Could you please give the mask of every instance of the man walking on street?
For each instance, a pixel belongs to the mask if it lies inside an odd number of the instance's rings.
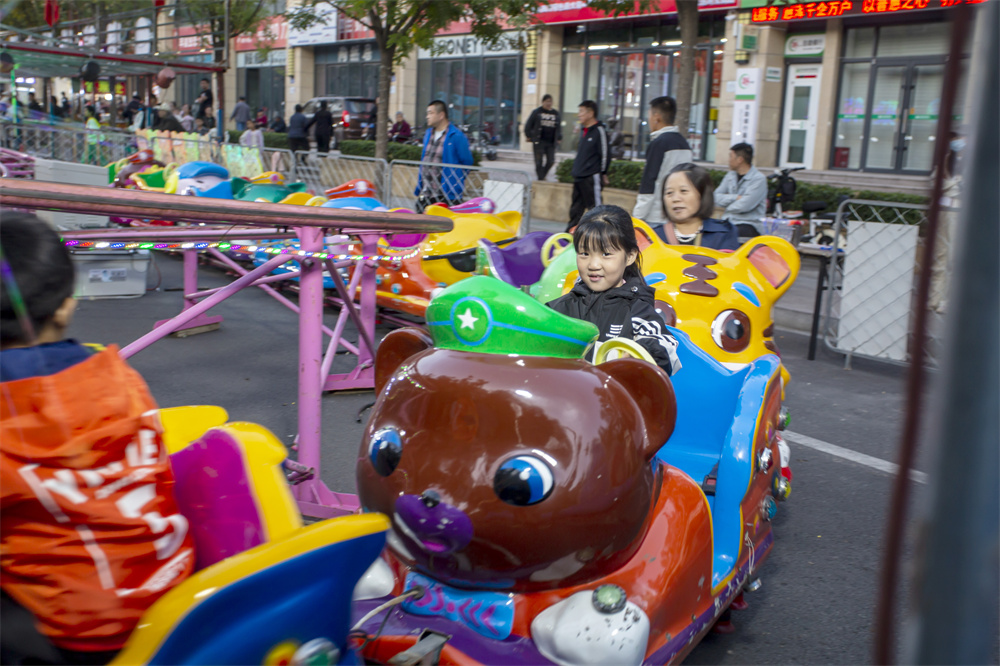
[[[545,94],[542,99],[542,105],[533,111],[526,122],[525,129],[526,136],[533,144],[536,173],[539,181],[544,181],[555,160],[555,144],[561,141],[561,129],[560,114],[558,110],[553,109],[553,97],[549,94]]]
[[[591,100],[586,100],[578,106],[578,117],[581,127],[581,136],[579,146],[572,170],[574,185],[567,232],[571,231],[578,223],[586,211],[602,203],[602,188],[608,184],[607,172],[610,162],[609,144],[605,126],[597,120],[597,104]]]
[[[663,216],[662,190],[666,177],[675,166],[692,161],[692,151],[687,141],[675,125],[676,103],[672,97],[662,96],[652,100],[649,105],[650,142],[646,152],[646,161],[636,203],[632,213],[633,217],[645,221],[655,230],[666,222]]]
[[[294,153],[301,151],[308,152],[310,147],[306,127],[307,123],[307,119],[303,112],[303,108],[301,104],[296,104],[294,108],[295,111],[291,117],[288,124],[288,137],[290,150]]]
[[[198,118],[204,118],[210,114],[210,109],[214,104],[210,80],[207,78],[202,78],[200,82],[201,92],[195,102],[198,106],[198,110],[194,117]]]
[[[725,212],[722,217],[737,227],[741,224],[750,225],[759,233],[760,229],[760,220],[766,213],[767,179],[756,167],[752,166],[753,156],[753,147],[746,143],[739,143],[732,146],[729,152],[729,166],[731,170],[724,177],[714,195],[716,206],[724,208]]]
[[[230,119],[235,121],[237,131],[241,132],[247,129],[247,123],[251,118],[252,114],[251,109],[247,103],[245,96],[240,96],[238,101],[233,110]]]
[[[459,128],[449,122],[447,106],[442,100],[434,100],[428,105],[426,113],[427,130],[425,134],[421,161],[426,164],[420,168],[417,186],[414,193],[418,198],[416,205],[418,213],[431,204],[443,202],[449,204],[460,203],[463,194],[466,174],[466,169],[435,166],[431,164],[450,164],[472,166],[473,160],[467,137]]]

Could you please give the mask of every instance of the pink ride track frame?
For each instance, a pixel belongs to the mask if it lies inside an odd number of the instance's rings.
[[[332,491],[321,481],[322,393],[328,391],[373,387],[376,307],[376,261],[359,261],[348,285],[334,278],[341,309],[333,331],[323,325],[323,269],[338,277],[337,269],[351,263],[280,253],[249,271],[215,249],[205,250],[215,259],[237,273],[237,279],[224,287],[197,291],[197,249],[184,251],[184,301],[179,315],[156,323],[153,330],[121,349],[125,359],[175,331],[222,323],[222,317],[205,315],[209,309],[247,287],[256,286],[299,315],[298,463],[313,470],[312,477],[292,487],[303,513],[320,519],[357,511],[357,496]],[[363,256],[375,255],[379,236],[389,233],[430,233],[450,231],[453,223],[446,217],[212,199],[91,187],[0,179],[0,206],[168,220],[220,226],[178,227],[151,227],[65,232],[67,240],[142,241],[178,242],[215,240],[223,236],[245,239],[297,238],[302,252],[323,252],[324,236],[334,232],[360,238]],[[346,374],[330,375],[334,355],[340,346],[358,358],[355,368]],[[277,292],[270,284],[295,277],[300,280],[298,305]],[[355,346],[342,338],[348,318],[357,326],[360,341]],[[273,269],[295,259],[300,269],[277,276],[269,275]],[[322,335],[331,337],[324,354]]]

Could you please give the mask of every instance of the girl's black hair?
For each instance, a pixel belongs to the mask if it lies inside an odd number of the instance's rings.
[[[676,173],[684,173],[688,180],[699,193],[700,197],[700,205],[697,216],[702,220],[711,218],[714,210],[714,186],[711,176],[707,170],[692,163],[684,163],[676,166],[664,178],[660,192],[665,194],[669,177]],[[660,196],[664,219],[670,219],[664,196]]]
[[[14,295],[8,282],[12,278],[22,298],[32,326],[36,335],[54,315],[65,299],[72,296],[74,291],[75,272],[69,252],[54,229],[35,215],[3,209],[0,213],[0,253],[10,269],[10,273],[4,270],[0,280],[0,342],[7,343],[31,344],[28,332],[22,330],[15,308]]]
[[[624,275],[625,279],[642,278],[641,255],[637,241],[631,215],[623,208],[613,205],[599,205],[587,212],[576,227],[573,235],[574,247],[578,252],[582,248],[588,250],[598,250],[603,253],[624,249],[626,255],[635,251],[636,260],[626,267]]]

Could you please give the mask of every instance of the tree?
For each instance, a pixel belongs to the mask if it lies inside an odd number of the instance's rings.
[[[677,106],[676,124],[682,135],[687,136],[695,71],[695,49],[698,33],[698,0],[676,0],[677,11],[681,41],[680,71],[678,81],[676,102]]]
[[[291,29],[304,30],[318,23],[326,23],[321,5],[331,4],[346,16],[359,22],[373,32],[380,54],[378,93],[381,102],[378,106],[376,127],[385,128],[388,123],[390,83],[395,68],[405,60],[415,47],[430,48],[435,34],[453,22],[466,21],[470,23],[471,33],[491,46],[498,41],[506,27],[514,27],[528,23],[542,0],[330,0],[304,0],[301,5],[285,13]],[[388,138],[385,131],[377,131],[376,136],[375,156],[386,159]]]

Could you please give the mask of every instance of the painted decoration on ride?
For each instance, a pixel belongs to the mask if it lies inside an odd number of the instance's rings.
[[[202,135],[195,133],[168,132],[149,129],[136,131],[136,141],[139,148],[152,150],[156,158],[161,161],[182,163],[196,161],[211,161],[219,155],[218,145],[210,135]],[[259,168],[257,172],[263,170]]]
[[[507,245],[518,238],[521,222],[521,213],[509,211],[492,214],[479,212],[473,213],[457,212],[442,206],[433,205],[425,209],[425,214],[447,217],[453,221],[453,231],[437,234],[430,234],[421,246],[424,273],[440,286],[447,286],[471,275],[475,269],[475,254],[479,239],[487,239],[498,245]],[[475,203],[475,210],[482,210],[482,201]]]
[[[193,195],[196,191],[206,191],[217,185],[230,179],[229,171],[221,166],[211,162],[189,162],[175,169],[167,180],[165,192],[186,195]]]
[[[143,149],[128,157],[108,165],[110,183],[117,188],[135,187],[135,183],[130,179],[133,175],[155,167],[162,169],[167,165],[156,159],[151,149]]]
[[[416,329],[396,330],[381,341],[375,360],[377,401],[363,435],[356,466],[361,506],[393,517],[383,566],[394,575],[393,595],[419,583],[431,599],[412,600],[388,617],[370,658],[414,644],[419,628],[433,629],[451,636],[449,660],[488,663],[666,663],[683,657],[729,605],[768,553],[774,537],[760,508],[770,499],[777,466],[758,466],[758,458],[778,459],[775,423],[781,399],[777,357],[768,355],[736,372],[723,367],[677,330],[684,368],[672,379],[653,364],[629,357],[592,366],[582,356],[598,332],[592,324],[559,315],[510,284],[479,275],[450,286],[434,298],[426,313],[430,335]],[[360,617],[387,598],[356,599],[355,616]],[[374,616],[361,627],[372,636],[383,621]],[[719,427],[698,440],[699,424],[708,421]],[[709,468],[699,478],[686,455]],[[680,395],[684,390],[699,397],[700,407]],[[717,402],[704,397],[716,391],[726,397]],[[711,491],[702,488],[704,476],[712,477]],[[509,615],[503,600],[513,600]]]

